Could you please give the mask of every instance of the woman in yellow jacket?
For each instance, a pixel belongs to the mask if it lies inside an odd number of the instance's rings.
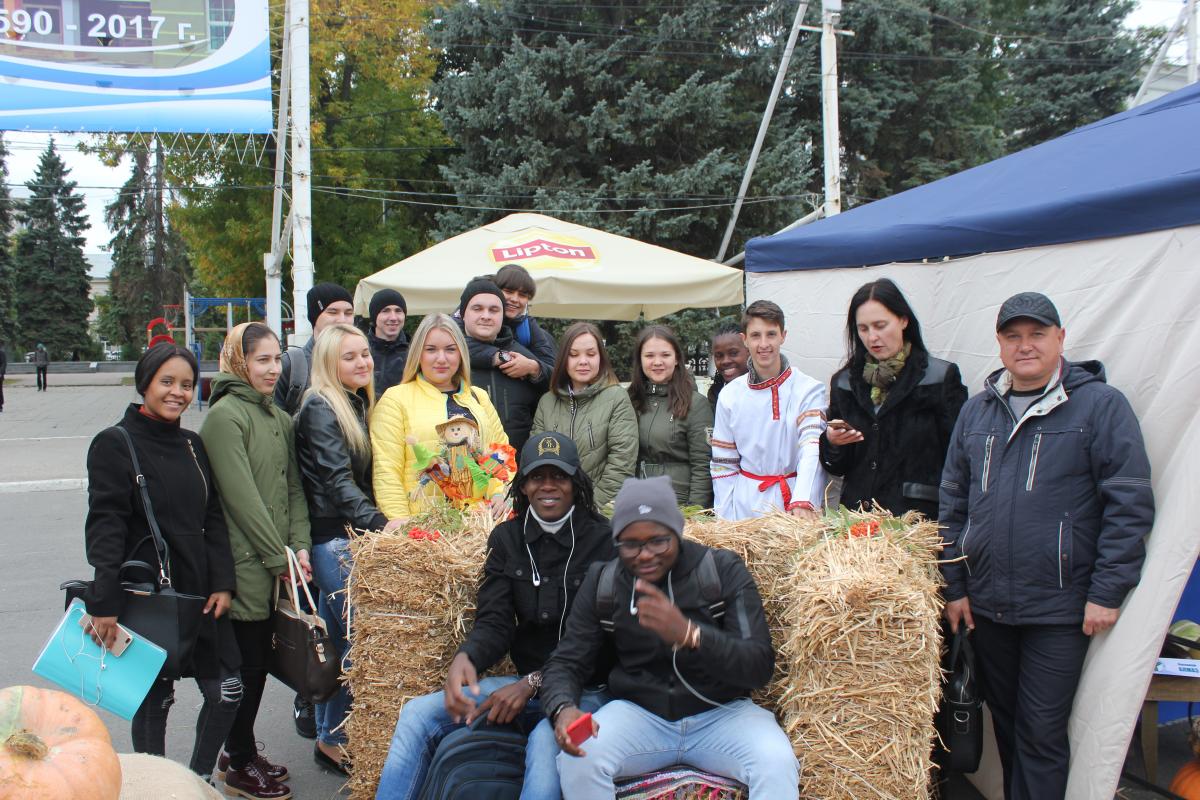
[[[430,314],[424,318],[413,338],[401,382],[387,390],[375,408],[369,427],[375,461],[373,483],[377,505],[388,519],[408,518],[447,498],[436,477],[439,463],[461,461],[462,438],[473,422],[478,432],[475,454],[498,453],[498,457],[485,460],[486,487],[481,480],[470,499],[457,503],[464,508],[490,503],[494,512],[499,512],[505,503],[511,463],[503,455],[512,451],[500,420],[486,392],[471,385],[467,346],[456,323],[446,314]],[[472,474],[480,475],[472,466]]]

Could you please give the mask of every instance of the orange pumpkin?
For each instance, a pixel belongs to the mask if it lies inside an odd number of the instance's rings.
[[[78,699],[66,693],[27,686],[15,686],[0,690],[0,796],[6,800],[31,800],[49,798],[60,800],[118,800],[121,784],[121,769],[108,732],[98,715]]]
[[[1200,717],[1192,722],[1192,730],[1189,734],[1189,743],[1196,757],[1184,764],[1178,771],[1170,784],[1169,791],[1189,800],[1200,800]]]

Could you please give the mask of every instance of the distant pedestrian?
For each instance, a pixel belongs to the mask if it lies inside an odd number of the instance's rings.
[[[39,342],[36,346],[34,357],[34,362],[36,370],[37,386],[37,391],[45,391],[48,385],[47,380],[47,376],[49,361],[49,355],[43,343]]]
[[[7,356],[4,347],[4,342],[0,340],[0,412],[3,411],[4,398],[3,389],[3,385],[7,367]]]

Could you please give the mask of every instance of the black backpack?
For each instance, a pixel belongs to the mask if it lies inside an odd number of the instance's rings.
[[[418,800],[518,800],[522,791],[525,768],[526,734],[514,725],[494,725],[488,722],[485,714],[469,726],[457,730],[444,737],[436,751]]]
[[[708,605],[708,609],[714,620],[719,620],[724,616],[725,606],[722,595],[722,586],[719,573],[715,563],[714,551],[709,548],[702,557],[695,571],[695,576],[699,583],[701,597]],[[615,559],[604,564],[597,581],[596,609],[602,629],[610,633],[614,630],[614,620],[616,581],[619,560]]]
[[[291,416],[297,414],[300,409],[303,394],[309,386],[310,374],[310,366],[303,348],[288,346],[284,354],[283,373],[282,377],[286,386],[286,395],[284,401],[284,410]]]

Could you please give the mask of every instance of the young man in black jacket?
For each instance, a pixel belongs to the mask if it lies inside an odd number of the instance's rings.
[[[790,800],[798,797],[798,764],[790,742],[770,712],[755,705],[747,695],[768,682],[774,668],[774,652],[757,587],[738,555],[682,539],[683,521],[669,477],[644,479],[627,479],[616,497],[612,524],[620,563],[594,566],[581,587],[563,638],[546,668],[542,696],[560,748],[559,771],[565,800],[595,800],[614,797],[614,779],[664,769],[680,763],[740,781],[748,787],[751,800]],[[567,728],[584,714],[577,701],[592,664],[607,641],[615,645],[617,661],[609,676],[609,692],[614,699],[593,715],[591,740],[582,749],[571,742]]]
[[[521,453],[521,471],[510,492],[517,517],[496,527],[490,537],[474,625],[449,667],[444,691],[408,701],[399,718],[377,790],[378,800],[412,800],[420,792],[438,743],[446,734],[484,714],[494,723],[509,723],[521,715],[536,723],[527,744],[524,800],[558,800],[560,794],[555,759],[559,750],[538,699],[543,666],[559,640],[568,611],[590,566],[614,558],[610,523],[595,509],[591,481],[580,467],[575,442],[550,431],[530,438]],[[521,676],[492,676],[480,680],[477,675],[499,662],[507,652]],[[594,659],[582,680],[586,686],[603,682],[608,662],[603,657]],[[580,704],[594,711],[604,699],[599,692],[587,692]]]
[[[379,398],[391,387],[401,382],[409,348],[409,341],[404,329],[407,312],[406,301],[400,292],[392,289],[381,289],[374,294],[369,303],[369,325],[368,340],[374,364],[375,397]]]

